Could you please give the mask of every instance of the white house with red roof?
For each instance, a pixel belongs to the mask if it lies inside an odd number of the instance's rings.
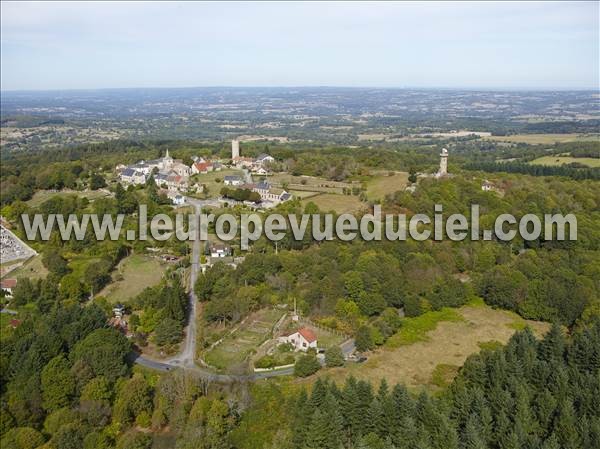
[[[309,348],[313,348],[317,349],[317,336],[312,330],[305,327],[303,327],[295,331],[286,335],[279,337],[279,343],[288,343],[292,345],[295,350],[307,351]]]

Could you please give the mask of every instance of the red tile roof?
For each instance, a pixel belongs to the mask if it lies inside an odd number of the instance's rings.
[[[198,171],[207,171],[209,167],[211,164],[207,162],[197,162],[196,161],[195,166]]]
[[[311,343],[317,340],[316,334],[311,330],[305,327],[298,330],[298,333],[305,339],[310,343]]]
[[[17,279],[7,279],[0,281],[0,288],[15,288],[17,284]]]

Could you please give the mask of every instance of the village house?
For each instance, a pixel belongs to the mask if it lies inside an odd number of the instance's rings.
[[[256,158],[255,163],[257,165],[261,166],[261,168],[264,164],[271,163],[272,163],[276,160],[271,156],[267,154],[263,153]]]
[[[315,333],[311,330],[305,327],[303,327],[287,335],[282,336],[278,339],[280,343],[288,343],[292,345],[295,350],[307,351],[309,348],[313,348],[317,349],[317,337]]]
[[[120,175],[120,179],[122,183],[129,184],[143,184],[147,181],[147,176],[141,171],[137,170],[133,168],[126,168],[121,171]]]
[[[210,256],[216,258],[221,258],[229,256],[232,254],[231,249],[229,246],[221,243],[214,243],[210,248]]]
[[[125,313],[125,309],[124,305],[120,304],[118,304],[113,307],[113,316],[118,318],[122,318],[123,317]]]
[[[262,182],[255,185],[252,190],[260,195],[262,201],[265,201],[275,203],[280,203],[286,201],[291,198],[291,195],[283,189],[273,187],[269,184],[265,182]]]
[[[197,160],[199,161],[194,162],[191,167],[191,173],[194,174],[205,174],[209,172],[209,171],[213,171],[213,164],[209,162],[204,161],[204,160],[201,161]]]
[[[239,186],[243,184],[243,181],[241,177],[237,176],[225,176],[224,179],[224,184],[228,186]]]
[[[484,191],[490,191],[494,189],[494,185],[487,180],[484,180],[484,181],[481,186],[481,189]]]
[[[5,292],[5,296],[11,298],[13,293],[13,291],[17,284],[17,279],[14,279],[10,278],[12,279],[7,279],[0,281],[0,289]]]

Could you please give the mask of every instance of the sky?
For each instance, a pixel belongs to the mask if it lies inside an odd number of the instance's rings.
[[[139,87],[246,86],[345,86],[531,89],[599,89],[600,19],[599,2],[321,2],[17,2],[1,1],[1,90],[85,89]]]

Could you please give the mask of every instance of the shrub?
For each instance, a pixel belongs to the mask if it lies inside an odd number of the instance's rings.
[[[294,374],[299,377],[307,377],[317,372],[320,368],[320,364],[315,355],[307,354],[300,357],[296,363],[294,369]]]
[[[255,363],[255,367],[263,369],[267,368],[271,368],[275,366],[276,365],[274,357],[270,355],[266,355],[258,359]]]
[[[325,362],[327,367],[343,366],[344,360],[343,354],[341,348],[338,346],[332,346],[326,350],[325,355]]]

